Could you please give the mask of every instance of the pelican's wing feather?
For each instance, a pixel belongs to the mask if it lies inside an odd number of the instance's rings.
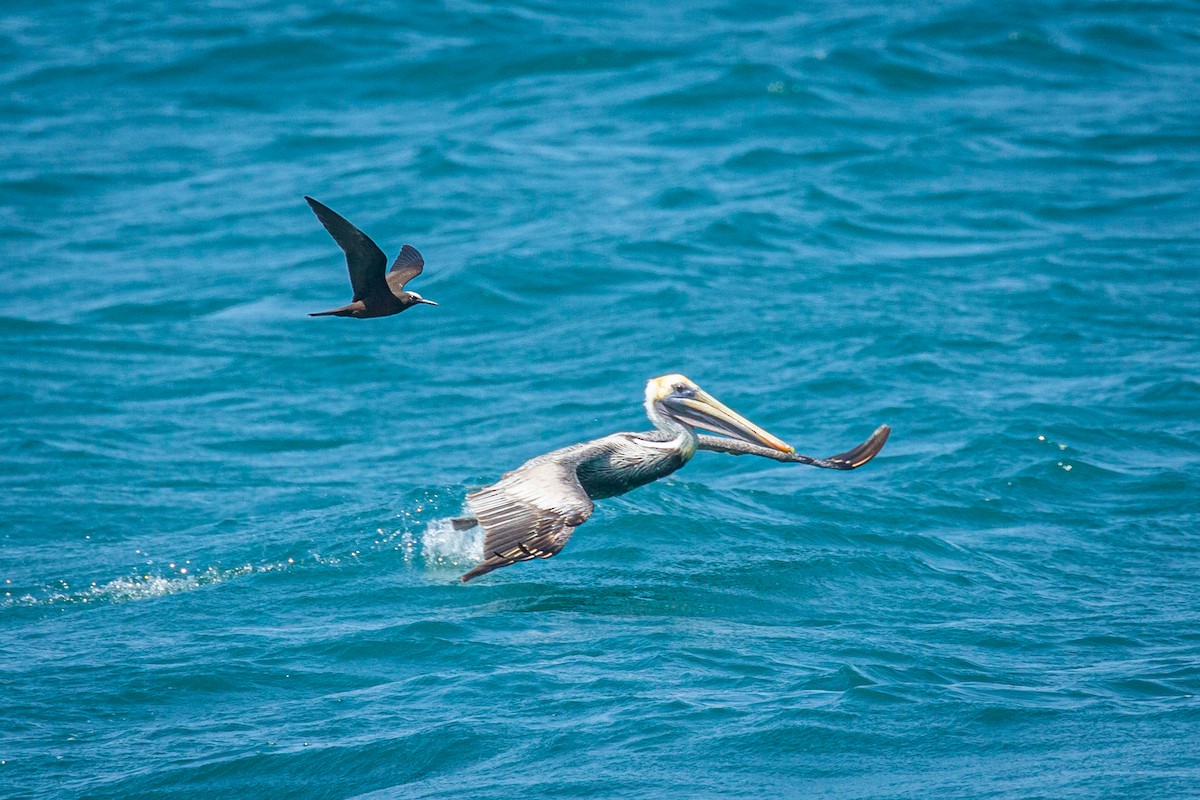
[[[461,577],[464,582],[501,567],[536,558],[548,558],[558,553],[567,542],[575,527],[583,523],[592,513],[593,503],[581,485],[576,471],[580,462],[593,454],[591,445],[577,445],[535,459],[507,474],[499,482],[467,495],[468,505],[485,532],[483,561]]]
[[[751,454],[785,462],[801,463],[829,469],[850,470],[862,466],[874,458],[880,451],[887,440],[891,430],[888,425],[881,425],[867,440],[846,452],[824,458],[816,458],[798,453],[786,453],[743,441],[702,434],[698,435],[698,449],[738,455]]]
[[[387,257],[369,237],[344,218],[323,204],[306,195],[306,200],[322,224],[344,252],[353,290],[353,302],[372,296],[389,293],[388,284],[385,278]]]

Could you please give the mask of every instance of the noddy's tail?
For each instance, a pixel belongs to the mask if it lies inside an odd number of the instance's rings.
[[[355,317],[360,315],[373,316],[367,313],[369,310],[365,302],[361,300],[357,300],[347,305],[326,311],[310,313],[309,316],[326,316]]]
[[[310,313],[309,316],[354,316],[354,312],[363,308],[362,303],[352,303],[352,304],[327,311]]]

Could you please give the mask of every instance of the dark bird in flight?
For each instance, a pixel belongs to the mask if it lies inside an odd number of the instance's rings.
[[[555,556],[564,546],[577,526],[585,522],[593,511],[593,500],[619,495],[673,473],[687,463],[699,449],[739,455],[748,454],[831,469],[848,470],[863,466],[880,452],[891,430],[882,424],[866,441],[849,451],[822,459],[795,453],[794,448],[723,405],[683,375],[673,374],[649,380],[645,393],[645,409],[656,430],[637,433],[617,433],[535,457],[491,485],[467,495],[467,502],[471,515],[452,520],[458,530],[480,525],[485,533],[483,561],[460,578],[463,582],[519,561]],[[696,434],[697,427],[726,436]]]
[[[337,316],[363,318],[388,316],[399,313],[414,305],[420,304],[439,305],[415,292],[404,290],[405,284],[422,272],[424,261],[419,252],[408,244],[404,244],[389,272],[385,275],[387,257],[371,239],[341,216],[312,197],[304,197],[322,224],[345,253],[354,295],[350,304],[333,310],[312,313],[308,316]]]

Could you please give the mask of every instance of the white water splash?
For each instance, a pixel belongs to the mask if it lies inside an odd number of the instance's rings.
[[[257,564],[248,563],[232,567],[210,566],[197,568],[190,559],[174,562],[147,558],[142,571],[76,588],[62,580],[39,591],[20,593],[12,591],[0,591],[0,609],[23,606],[119,603],[142,601],[194,590],[251,574],[288,570],[312,565],[339,566],[345,562],[342,557],[311,552],[307,558],[289,558]],[[478,525],[465,531],[455,529],[449,516],[435,519],[415,531],[404,528],[388,533],[378,529],[373,548],[402,551],[405,564],[411,568],[458,574],[482,561],[484,532]],[[355,564],[362,556],[364,547],[359,546],[346,553]],[[146,554],[140,549],[135,553],[144,558]]]
[[[465,568],[473,566],[482,559],[484,531],[478,525],[467,530],[455,530],[450,518],[436,518],[429,523],[421,535],[420,543],[423,560],[429,568]]]
[[[120,577],[106,582],[94,582],[83,588],[73,591],[65,581],[58,582],[61,590],[48,592],[40,596],[29,593],[14,597],[10,592],[0,599],[0,607],[116,603],[140,601],[193,590],[249,574],[289,569],[295,566],[294,558],[257,565],[247,564],[229,568],[210,567],[198,570],[170,563],[171,573],[163,574],[147,572]]]

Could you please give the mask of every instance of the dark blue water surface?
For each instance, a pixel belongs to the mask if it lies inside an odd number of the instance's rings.
[[[7,798],[764,798],[1197,798],[1200,786],[1200,7],[1188,2],[782,4],[769,2],[340,4],[48,2],[0,11],[0,796]],[[477,535],[449,530],[466,494],[542,451],[616,431],[648,428],[640,402],[647,378],[679,372],[811,455],[841,452],[887,422],[895,432],[879,459],[855,473],[704,453],[671,478],[600,504],[560,556],[458,583],[481,550]],[[343,213],[393,254],[407,241],[425,253],[427,271],[410,286],[441,304],[371,321],[306,316],[351,299],[342,256],[303,201],[308,193]]]

